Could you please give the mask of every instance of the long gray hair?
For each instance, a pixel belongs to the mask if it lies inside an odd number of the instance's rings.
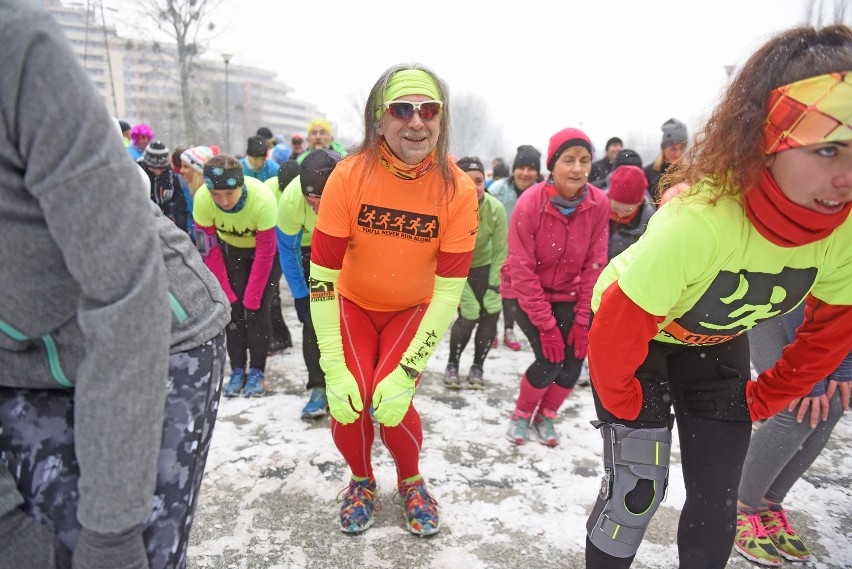
[[[364,110],[364,138],[354,149],[353,154],[364,155],[372,167],[379,162],[381,138],[377,131],[380,125],[380,119],[376,119],[376,109],[381,107],[384,103],[383,97],[389,82],[395,73],[405,70],[419,70],[430,74],[437,84],[441,93],[443,104],[442,111],[440,115],[440,132],[435,150],[436,166],[445,182],[451,189],[448,199],[455,193],[455,178],[451,170],[451,165],[449,157],[450,119],[449,89],[444,81],[426,66],[416,63],[396,64],[388,69],[379,77],[370,92]]]

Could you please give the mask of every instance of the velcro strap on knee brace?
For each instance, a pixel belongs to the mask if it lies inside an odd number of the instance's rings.
[[[588,526],[590,539],[594,545],[606,553],[622,558],[634,555],[642,540],[648,523],[664,498],[667,489],[668,471],[671,448],[671,432],[668,428],[648,429],[638,429],[593,420],[593,425],[600,430],[604,443],[604,465],[606,473],[602,481],[599,497]],[[654,485],[654,496],[645,511],[637,513],[629,511],[626,504],[626,497],[642,479],[652,481]]]

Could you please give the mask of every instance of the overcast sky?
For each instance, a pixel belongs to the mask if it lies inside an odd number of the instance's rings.
[[[293,88],[292,96],[316,103],[338,127],[337,137],[360,138],[362,126],[353,109],[361,106],[372,84],[388,66],[414,60],[428,65],[448,82],[452,94],[474,93],[486,100],[490,118],[504,135],[510,149],[527,142],[545,150],[550,134],[569,126],[582,127],[599,147],[613,134],[629,139],[634,132],[659,137],[661,123],[673,116],[685,121],[693,132],[726,83],[725,66],[741,64],[770,34],[804,22],[807,0],[725,0],[690,2],[669,0],[631,1],[585,1],[521,0],[509,3],[474,0],[429,0],[398,2],[367,0],[340,0],[308,1],[252,0],[240,3],[224,0],[216,15],[217,32],[205,57],[216,57],[221,51],[233,54],[232,64],[254,65],[278,72],[278,78]]]

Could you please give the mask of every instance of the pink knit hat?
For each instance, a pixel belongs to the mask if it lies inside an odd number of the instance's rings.
[[[558,132],[551,137],[549,141],[547,156],[547,169],[552,172],[557,159],[566,149],[572,146],[581,146],[587,149],[592,157],[594,155],[592,143],[586,134],[581,130],[574,128],[567,128]]]
[[[644,197],[648,182],[643,170],[636,166],[625,165],[617,168],[612,172],[608,192],[609,198],[624,204],[635,205],[641,203]]]

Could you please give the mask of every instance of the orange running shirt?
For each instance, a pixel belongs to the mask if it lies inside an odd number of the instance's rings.
[[[415,180],[401,180],[379,164],[367,172],[364,158],[353,156],[339,163],[329,178],[323,193],[316,228],[327,235],[349,239],[338,283],[340,293],[363,308],[380,311],[402,310],[431,300],[438,252],[467,253],[474,249],[478,219],[478,202],[475,188],[469,177],[456,168],[451,168],[456,180],[456,193],[452,200],[447,201],[444,182],[437,167]]]

